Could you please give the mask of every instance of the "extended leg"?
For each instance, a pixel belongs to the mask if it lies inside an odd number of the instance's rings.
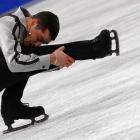
[[[83,41],[78,41],[69,43],[54,45],[48,45],[36,47],[23,47],[22,49],[22,53],[25,54],[36,53],[34,54],[41,55],[50,54],[54,52],[57,49],[62,46],[65,46],[66,49],[63,51],[67,54],[72,57],[76,60],[94,59],[96,58],[94,50],[95,49],[97,44],[93,43],[92,40],[87,40]]]
[[[62,46],[65,46],[66,50],[64,50],[65,53],[72,57],[76,60],[83,60],[90,59],[103,58],[107,56],[108,54],[112,54],[114,51],[118,56],[119,54],[119,41],[117,33],[115,30],[112,30],[111,32],[108,30],[103,30],[98,36],[93,39],[89,40],[79,41],[68,43],[61,44],[55,45],[48,45],[36,47],[32,47],[28,48],[23,46],[22,51],[22,53],[27,54],[34,53],[38,55],[42,55],[49,54],[53,52],[57,49]],[[111,42],[114,38],[116,42],[116,50],[112,50],[112,42]],[[112,32],[114,33],[114,37],[111,37],[110,34]]]

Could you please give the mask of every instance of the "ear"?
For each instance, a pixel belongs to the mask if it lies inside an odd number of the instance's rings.
[[[38,19],[31,19],[30,23],[31,21],[31,25],[33,25],[38,23]]]

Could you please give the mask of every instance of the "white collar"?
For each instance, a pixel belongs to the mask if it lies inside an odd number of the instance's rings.
[[[24,25],[27,30],[27,25],[25,17],[31,17],[32,18],[31,14],[24,8],[23,7],[19,7],[17,11],[14,13],[13,14],[17,16],[22,24]]]

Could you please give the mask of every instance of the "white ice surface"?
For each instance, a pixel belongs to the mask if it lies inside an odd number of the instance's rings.
[[[42,105],[45,109],[46,113],[50,115],[49,120],[41,124],[20,131],[5,135],[1,132],[7,128],[3,122],[2,117],[0,117],[0,140],[140,140],[140,63],[140,0],[61,0],[45,0],[28,8],[29,11],[33,14],[43,10],[48,10],[57,14],[60,19],[61,28],[60,33],[55,42],[50,44],[63,43],[80,40],[91,39],[98,35],[102,29],[116,29],[119,35],[121,55],[117,58],[115,55],[102,59],[94,60],[78,61],[69,68],[65,68],[59,71],[50,73],[39,74],[30,78],[30,79],[24,93],[23,102],[29,102],[31,106]],[[26,121],[20,120],[14,125],[17,126],[26,123]]]

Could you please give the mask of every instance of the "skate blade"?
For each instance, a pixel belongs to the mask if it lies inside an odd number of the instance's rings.
[[[116,43],[116,50],[111,50],[111,56],[112,54],[112,53],[116,53],[116,56],[119,56],[120,54],[119,44],[119,40],[118,35],[116,30],[111,30],[110,33],[114,33],[114,37],[111,37],[111,41],[112,40],[114,39]]]
[[[44,113],[44,118],[41,119],[37,121],[34,119],[31,120],[31,123],[18,127],[14,128],[11,127],[6,130],[3,131],[3,134],[5,134],[13,132],[27,128],[33,125],[41,123],[47,120],[48,120],[49,116],[45,114]]]

